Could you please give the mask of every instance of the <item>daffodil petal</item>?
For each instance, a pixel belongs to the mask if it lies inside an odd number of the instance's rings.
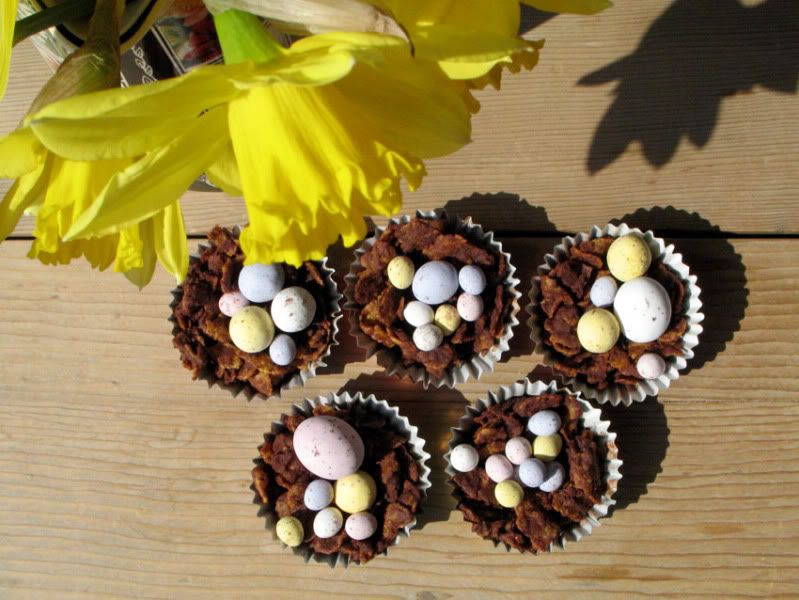
[[[219,154],[214,162],[209,165],[206,170],[206,174],[210,182],[221,189],[226,193],[232,196],[243,196],[241,180],[232,144],[228,141],[224,148],[220,150]]]
[[[273,63],[268,63],[258,66],[252,75],[236,81],[238,87],[244,89],[279,82],[284,82],[296,85],[323,85],[337,81],[348,74],[356,64],[356,60],[351,53],[342,51],[338,52],[317,52],[300,55],[289,55]]]
[[[4,97],[8,81],[13,39],[17,9],[17,1],[13,0],[3,0],[0,16],[0,100]]]
[[[31,130],[24,127],[12,132],[8,135],[0,139],[0,177],[14,179],[34,170],[43,159],[44,149]]]
[[[186,233],[182,214],[179,203],[175,202],[167,207],[162,211],[153,216],[154,242],[156,254],[159,261],[166,270],[174,276],[179,285],[184,279],[188,269],[189,260]]]
[[[413,28],[419,26],[446,24],[474,32],[493,32],[504,35],[513,36],[518,34],[520,15],[518,0],[458,0],[442,1],[420,0],[369,0],[370,3],[389,13],[414,35]]]
[[[49,161],[42,161],[34,170],[20,177],[7,192],[0,204],[0,241],[5,240],[14,230],[23,213],[29,206],[42,201],[47,188],[47,179],[46,175],[49,170]]]
[[[227,142],[226,131],[226,111],[222,108],[217,108],[196,119],[192,126],[182,135],[169,144],[150,153],[113,177],[94,202],[75,222],[64,238],[69,239],[101,236],[116,232],[147,219],[176,201],[179,197],[214,158]]]
[[[612,6],[612,2],[608,0],[521,0],[521,2],[528,5],[543,11],[555,13],[571,13],[587,15],[595,14],[604,10]]]
[[[144,287],[151,281],[154,271],[157,258],[155,248],[154,233],[154,229],[152,220],[148,219],[138,224],[138,238],[141,244],[140,249],[142,265],[139,267],[124,271],[124,276],[141,290]],[[114,270],[120,270],[116,264]],[[120,242],[122,239],[122,234],[120,234]]]

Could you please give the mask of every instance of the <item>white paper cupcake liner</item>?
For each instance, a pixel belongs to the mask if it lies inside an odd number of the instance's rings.
[[[386,427],[401,435],[407,436],[411,454],[419,466],[419,479],[417,486],[421,494],[419,505],[423,505],[427,498],[427,491],[431,485],[429,478],[431,470],[426,464],[431,455],[424,450],[425,440],[418,436],[418,428],[410,424],[408,418],[401,415],[396,407],[391,406],[384,400],[379,400],[372,394],[365,396],[359,391],[354,396],[346,392],[342,394],[329,393],[314,399],[305,398],[302,404],[294,404],[291,408],[291,415],[312,416],[314,407],[321,405],[330,405],[342,407],[355,404],[360,404],[385,418],[387,422]],[[292,548],[282,543],[277,536],[276,529],[277,515],[263,504],[253,484],[250,489],[254,492],[254,503],[260,505],[258,516],[265,518],[267,530],[271,533],[273,539],[282,546],[291,550],[294,554],[303,558],[306,563],[311,561],[328,565],[332,568],[340,565],[346,568],[351,564],[361,565],[351,561],[348,556],[340,553],[328,554],[315,553],[307,542]],[[398,545],[402,537],[409,537],[418,520],[415,514],[413,521],[401,529],[389,548]],[[285,425],[278,419],[272,423],[271,433],[275,434],[285,431]],[[387,555],[388,548],[381,553]]]
[[[325,359],[331,354],[333,347],[338,345],[339,322],[342,317],[341,302],[342,296],[339,292],[336,284],[333,278],[334,270],[327,265],[328,260],[326,256],[320,261],[313,261],[318,265],[325,284],[325,288],[332,327],[330,342],[324,354],[318,359],[308,364],[277,388],[277,392],[270,397],[276,396],[281,397],[284,391],[296,387],[303,387],[307,381],[315,376],[318,369],[327,366]],[[233,397],[237,397],[240,393],[244,394],[248,401],[257,396],[267,398],[241,382],[229,384],[217,379],[212,371],[207,370],[198,377],[207,383],[209,387],[217,386],[229,392]],[[173,337],[180,330],[174,316],[174,309],[182,299],[183,289],[182,285],[172,290],[173,299],[170,305],[170,315],[168,319],[173,326],[172,333]],[[200,260],[200,254],[211,246],[206,242],[199,242],[198,254],[191,254],[189,260],[191,265]],[[233,234],[238,238],[242,227],[236,224],[232,229]]]
[[[495,241],[493,231],[485,232],[481,225],[474,223],[470,217],[464,220],[456,216],[449,216],[441,209],[429,211],[416,210],[416,217],[426,218],[445,219],[455,225],[457,232],[472,240],[479,239],[491,250],[504,256],[508,266],[508,271],[503,283],[510,296],[511,308],[498,341],[486,352],[478,354],[456,366],[449,367],[441,378],[434,377],[421,365],[405,366],[397,350],[384,347],[363,332],[358,324],[359,305],[355,302],[354,293],[358,273],[364,270],[359,260],[375,243],[387,227],[377,227],[373,235],[367,237],[355,251],[355,258],[345,279],[345,309],[349,309],[350,332],[356,340],[357,346],[365,350],[368,358],[375,354],[388,375],[405,376],[425,387],[452,387],[465,382],[471,377],[478,379],[486,372],[493,371],[494,365],[509,348],[509,342],[513,335],[513,328],[519,324],[517,316],[520,309],[519,300],[522,294],[516,289],[521,280],[515,277],[516,269],[511,262],[510,254],[503,251],[501,242]],[[390,219],[390,223],[405,224],[414,218],[409,215]]]
[[[619,237],[636,233],[649,245],[654,262],[660,261],[680,276],[685,287],[685,316],[689,327],[682,338],[683,348],[682,356],[666,358],[667,370],[656,380],[642,380],[633,388],[621,385],[612,385],[602,391],[576,377],[566,378],[567,384],[587,397],[595,400],[600,404],[609,403],[614,406],[621,404],[629,406],[634,402],[641,402],[648,396],[655,396],[679,378],[679,372],[687,367],[687,361],[694,356],[694,348],[699,342],[699,336],[703,330],[701,323],[704,318],[697,279],[683,262],[681,254],[676,252],[673,244],[668,245],[651,231],[644,232],[623,223],[617,226],[610,224],[603,227],[593,226],[589,233],[580,233],[573,237],[567,235],[545,258],[545,263],[538,267],[537,274],[533,279],[527,309],[529,315],[528,322],[536,352],[543,354],[544,365],[552,365],[555,360],[550,348],[543,343],[544,336],[543,321],[537,309],[540,291],[540,277],[568,258],[568,249],[585,241],[606,236]]]
[[[465,415],[461,418],[457,427],[450,428],[452,433],[445,458],[447,464],[446,471],[450,478],[458,472],[451,466],[450,457],[453,448],[462,443],[470,443],[467,432],[472,428],[475,417],[492,405],[501,403],[521,396],[536,396],[547,393],[566,393],[576,397],[583,411],[581,422],[584,427],[591,430],[598,444],[606,449],[606,460],[604,465],[604,478],[606,490],[599,503],[593,505],[584,519],[569,530],[564,530],[559,538],[550,544],[549,551],[565,549],[568,542],[576,542],[592,533],[593,529],[600,526],[599,518],[607,516],[610,507],[617,502],[611,497],[616,493],[621,477],[620,469],[623,463],[618,457],[618,449],[616,445],[616,433],[609,430],[610,422],[601,420],[601,411],[582,398],[579,392],[575,392],[566,387],[559,387],[554,381],[548,384],[540,381],[532,382],[527,378],[508,386],[502,386],[495,392],[489,392],[487,398],[480,399],[473,405],[467,407]],[[453,488],[452,496],[459,501],[454,485],[448,480],[449,485]],[[507,552],[514,549],[507,544],[502,543]],[[494,547],[498,546],[501,542],[494,540]]]

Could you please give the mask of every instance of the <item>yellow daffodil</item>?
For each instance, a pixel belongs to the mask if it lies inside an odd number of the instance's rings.
[[[8,79],[13,41],[14,29],[17,11],[17,0],[2,0],[2,7],[0,7],[0,99],[2,99],[6,90]]]
[[[557,13],[571,13],[589,15],[595,14],[609,8],[613,3],[609,0],[521,0],[521,2],[528,5],[543,11]]]
[[[76,220],[67,236],[98,236],[149,217],[174,202],[198,173],[207,169],[210,179],[232,194],[244,192],[250,222],[240,238],[248,263],[285,261],[292,264],[325,255],[327,246],[341,235],[348,246],[365,236],[364,215],[395,213],[401,206],[400,180],[405,177],[411,190],[419,185],[425,172],[422,159],[451,153],[469,141],[470,130],[469,95],[465,87],[448,79],[434,62],[414,60],[405,41],[396,37],[357,33],[317,35],[297,41],[286,51],[268,39],[257,18],[230,10],[215,18],[228,65],[198,69],[183,77],[144,86],[95,93],[52,104],[30,118],[32,132],[51,150],[75,160],[109,160],[147,154],[146,160],[136,162],[113,178],[81,219]],[[152,151],[158,144],[166,144],[164,152]]]

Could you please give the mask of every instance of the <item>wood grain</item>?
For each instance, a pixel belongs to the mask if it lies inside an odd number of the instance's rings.
[[[501,93],[489,90],[479,93],[483,110],[474,118],[473,143],[453,155],[428,162],[429,174],[419,192],[405,194],[405,211],[436,207],[470,195],[504,192],[525,200],[512,210],[505,204],[501,213],[487,201],[471,207],[476,220],[493,218],[501,229],[578,231],[645,207],[672,206],[699,214],[722,231],[799,233],[796,191],[799,186],[799,103],[796,98],[798,41],[795,33],[795,3],[778,0],[759,3],[765,8],[743,7],[735,0],[696,3],[691,0],[618,0],[614,8],[594,18],[561,15],[547,20],[526,35],[547,40],[536,70],[505,79]],[[10,86],[0,114],[0,134],[13,130],[46,77],[44,65],[29,42],[14,50]],[[216,194],[188,192],[183,204],[189,231],[203,235],[215,223],[231,224],[247,221],[243,201]],[[579,85],[581,79],[624,58],[607,84]],[[26,217],[17,228],[17,235],[30,235],[33,223]],[[8,182],[0,182],[0,193],[8,188]],[[542,21],[536,16],[526,19],[528,23]]]
[[[374,360],[365,361],[345,330],[331,366],[302,390],[291,390],[281,399],[246,401],[189,379],[171,345],[168,305],[172,283],[160,270],[152,285],[139,294],[121,276],[94,273],[82,265],[46,269],[25,259],[26,241],[10,241],[0,246],[0,454],[0,598],[216,598],[220,597],[442,599],[624,596],[701,597],[796,597],[799,593],[799,521],[794,500],[799,494],[799,365],[794,340],[799,321],[799,241],[676,239],[700,278],[710,327],[693,370],[659,398],[628,409],[604,409],[618,434],[624,466],[617,511],[593,535],[561,553],[533,557],[507,553],[474,536],[455,510],[444,481],[442,456],[451,427],[471,402],[492,388],[532,373],[541,357],[531,354],[525,326],[513,338],[510,359],[499,364],[495,373],[455,390],[431,391],[381,375]],[[250,501],[249,472],[255,448],[269,423],[302,397],[343,389],[369,391],[394,403],[417,424],[432,453],[433,485],[422,528],[367,566],[345,570],[305,564],[270,540]],[[557,240],[504,237],[525,279]],[[338,247],[332,257],[340,278],[351,254]]]

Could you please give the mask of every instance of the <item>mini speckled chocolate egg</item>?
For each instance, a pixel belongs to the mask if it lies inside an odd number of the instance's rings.
[[[666,365],[665,361],[660,355],[653,353],[645,353],[639,357],[636,363],[636,368],[641,377],[648,380],[653,380],[658,378],[666,372]]]
[[[513,466],[506,456],[502,454],[493,454],[486,459],[485,466],[486,473],[491,480],[498,483],[504,481],[513,477],[514,471]]]
[[[415,273],[412,284],[413,295],[417,300],[434,306],[445,302],[458,291],[458,274],[454,266],[445,261],[429,261],[421,266]]]
[[[277,328],[284,332],[290,333],[302,331],[312,323],[316,310],[316,302],[313,296],[306,289],[299,286],[293,286],[281,290],[274,298],[271,305],[271,314]]]
[[[523,485],[531,488],[535,488],[539,487],[546,477],[547,468],[545,464],[537,458],[531,457],[522,462],[518,471],[518,476]]]
[[[434,323],[441,329],[445,336],[452,335],[457,329],[462,321],[456,307],[450,304],[441,304],[436,309],[434,317]]]
[[[334,489],[332,485],[329,481],[322,479],[315,479],[309,483],[304,492],[303,502],[306,508],[312,511],[318,511],[328,506],[332,503],[334,496]]]
[[[434,318],[434,313],[432,308],[428,305],[419,301],[410,301],[405,307],[403,311],[403,316],[406,322],[415,327],[419,327],[433,322]]]
[[[290,547],[294,547],[298,546],[303,542],[304,536],[304,529],[302,524],[296,517],[288,516],[280,519],[276,524],[276,534],[281,542]]]
[[[264,309],[258,306],[247,306],[238,311],[229,321],[229,334],[232,342],[241,350],[248,353],[257,353],[266,349],[273,340],[275,332],[274,325],[270,316]]]
[[[536,436],[546,436],[555,434],[559,431],[561,424],[561,419],[557,412],[550,410],[541,410],[530,417],[527,423],[527,429]]]
[[[278,334],[269,346],[269,352],[271,360],[277,365],[284,366],[291,364],[296,355],[296,343],[288,334]]]
[[[547,472],[543,482],[539,486],[540,490],[548,493],[556,491],[563,485],[565,478],[565,468],[558,462],[552,462],[547,465]]]
[[[502,506],[508,508],[513,508],[520,504],[524,497],[524,491],[519,483],[511,479],[508,479],[497,484],[494,491],[497,502]]]
[[[272,300],[278,293],[284,285],[285,273],[283,266],[279,264],[265,264],[258,263],[250,265],[245,265],[239,273],[238,282],[239,291],[252,303],[263,303]]]
[[[620,287],[614,300],[614,310],[621,325],[622,332],[628,340],[638,343],[647,343],[655,340],[663,334],[667,329],[671,320],[672,312],[671,302],[668,293],[660,283],[653,279],[646,277],[640,277],[625,283]]]
[[[409,288],[412,284],[415,272],[415,267],[413,262],[408,256],[395,256],[389,263],[387,267],[387,275],[390,282],[395,288],[403,290]]]
[[[458,275],[459,285],[464,292],[474,295],[480,295],[486,289],[486,277],[482,269],[475,265],[466,265],[460,269]]]
[[[611,245],[608,250],[606,259],[608,268],[613,276],[621,281],[626,282],[644,275],[648,270],[652,260],[651,250],[646,242],[637,235],[631,234],[616,239]]]
[[[620,326],[618,320],[610,311],[599,308],[594,308],[585,312],[578,321],[576,333],[581,346],[586,350],[593,353],[601,353],[608,352],[616,343],[620,335]]]
[[[618,285],[614,277],[608,276],[604,276],[596,279],[590,290],[590,301],[594,306],[602,308],[607,307],[612,305],[618,289]]]
[[[507,441],[504,449],[505,455],[512,464],[516,465],[520,465],[532,455],[532,445],[528,439],[518,436]]]
[[[454,469],[460,472],[469,472],[476,468],[479,463],[479,455],[477,449],[468,444],[459,444],[453,448],[450,454],[450,463]]]
[[[360,512],[355,514],[351,514],[347,519],[345,523],[345,531],[350,538],[356,540],[364,540],[372,536],[377,529],[377,520],[373,515],[367,512]]]
[[[368,473],[361,471],[357,472],[337,480],[335,484],[335,488],[334,497],[336,506],[346,513],[352,514],[368,510],[372,505],[376,498],[376,485],[374,480]]]
[[[484,302],[482,297],[465,293],[459,295],[457,302],[457,311],[461,318],[465,321],[471,322],[475,321],[483,314],[484,306]]]
[[[332,537],[340,531],[344,524],[344,519],[341,511],[337,508],[329,506],[318,512],[314,518],[313,525],[314,534],[318,537],[323,539]]]
[[[533,455],[543,462],[549,462],[555,459],[561,451],[563,441],[559,433],[546,436],[537,436],[534,441],[533,448]]]
[[[438,347],[443,341],[444,336],[442,330],[432,322],[415,329],[412,338],[414,343],[419,350],[424,351],[431,351]]]
[[[250,304],[249,300],[244,295],[239,292],[229,292],[222,295],[219,300],[218,305],[221,313],[229,317],[232,317],[239,311]]]
[[[336,480],[356,472],[362,463],[365,451],[363,441],[353,427],[341,419],[335,417],[320,415],[303,420],[294,432],[293,443],[294,452],[302,465],[317,477],[330,480]]]

